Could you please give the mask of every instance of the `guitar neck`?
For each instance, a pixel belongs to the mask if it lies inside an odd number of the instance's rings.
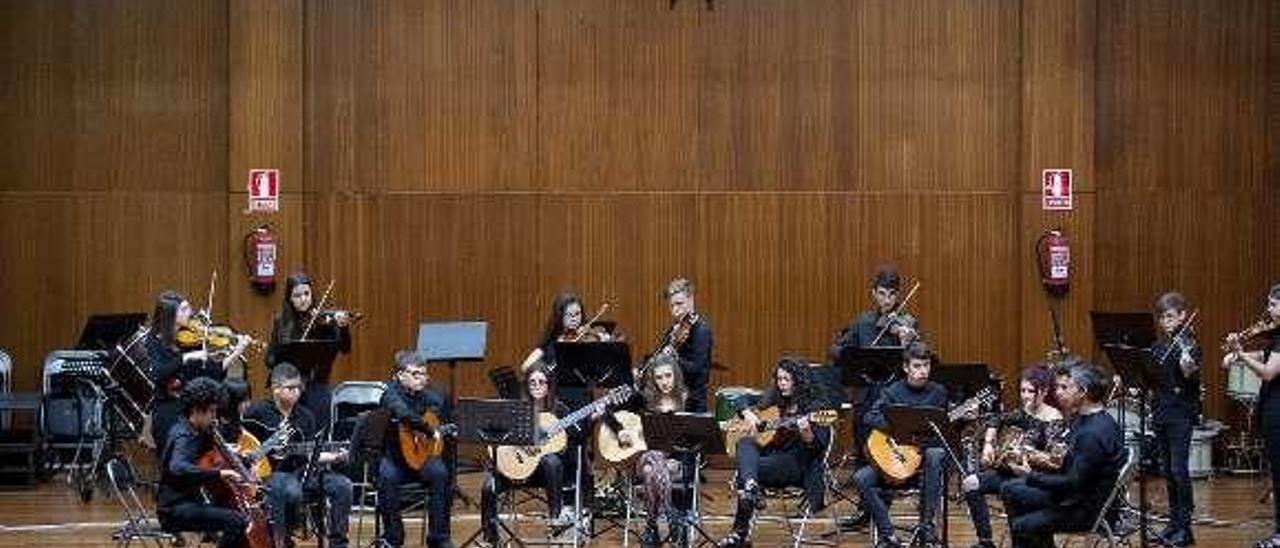
[[[550,438],[556,435],[585,418],[615,399],[629,395],[629,391],[624,391],[613,392],[586,405],[557,420],[551,427],[546,430],[546,437]]]

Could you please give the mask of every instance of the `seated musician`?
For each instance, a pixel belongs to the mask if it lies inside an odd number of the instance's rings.
[[[561,452],[542,454],[533,475],[522,481],[522,485],[543,486],[552,526],[562,526],[572,522],[572,518],[563,504],[562,489],[566,476],[571,477],[577,461],[567,453],[575,452],[583,437],[583,433],[578,425],[570,426],[567,432],[571,440]],[[545,412],[551,413],[559,419],[570,412],[565,404],[556,399],[547,364],[538,362],[526,369],[524,399],[532,401],[535,415]],[[485,543],[495,547],[499,542],[497,517],[498,495],[513,486],[513,480],[503,475],[500,469],[494,469],[483,482],[481,503],[483,536]]]
[[[298,404],[304,383],[299,372],[291,363],[281,362],[271,372],[271,397],[253,403],[248,409],[243,420],[244,428],[264,443],[286,419],[293,430],[291,438],[285,441],[283,449],[269,453],[272,472],[266,483],[274,537],[288,543],[292,514],[302,501],[304,488],[313,492],[323,489],[324,496],[328,498],[328,547],[341,548],[347,547],[347,532],[353,494],[352,480],[341,474],[312,471],[305,487],[301,482],[301,477],[311,453],[310,448],[303,445],[300,451],[291,450],[290,443],[296,448],[299,441],[313,441],[317,432],[316,421],[309,409]],[[346,460],[347,451],[324,451],[319,454],[319,466]]]
[[[745,432],[756,433],[762,422],[758,413],[775,406],[782,418],[795,417],[794,427],[778,430],[769,446],[759,447],[756,438],[749,435],[742,437],[736,444],[737,471],[736,486],[739,497],[731,533],[718,543],[724,547],[750,547],[750,525],[762,487],[803,487],[806,492],[806,500],[811,513],[825,508],[824,459],[827,445],[831,440],[831,428],[812,423],[807,417],[817,403],[811,396],[813,387],[807,364],[799,360],[783,357],[774,368],[772,385],[754,408],[740,411]]]
[[[206,502],[202,488],[220,482],[235,482],[240,480],[237,472],[229,469],[214,470],[202,468],[198,463],[201,458],[215,449],[214,426],[219,407],[226,397],[223,387],[216,381],[206,378],[196,378],[185,385],[178,397],[182,416],[173,426],[161,450],[159,465],[161,474],[158,492],[157,516],[165,531],[180,531],[221,533],[218,546],[222,548],[238,548],[245,543],[247,524],[246,518],[231,508],[217,506]]]
[[[887,431],[888,425],[884,413],[885,406],[898,405],[947,409],[947,392],[945,387],[930,380],[933,355],[929,346],[919,340],[908,345],[903,352],[905,378],[894,382],[886,387],[864,417],[867,424],[876,430]],[[927,545],[937,545],[938,539],[933,521],[942,494],[947,455],[942,447],[926,445],[922,450],[923,480],[917,539]],[[887,505],[878,489],[885,479],[881,470],[872,462],[855,472],[854,478],[863,506],[869,515],[878,534],[877,547],[900,546],[899,542],[894,535]]]
[[[691,469],[692,461],[652,449],[641,454],[635,465],[635,475],[643,481],[646,513],[646,524],[641,536],[641,544],[647,548],[661,544],[657,523],[659,516],[666,514],[669,519],[669,541],[673,544],[680,544],[684,534],[683,522],[672,503],[672,489],[673,477]],[[630,409],[651,413],[671,413],[684,411],[688,394],[679,365],[674,356],[667,354],[656,354],[643,375],[639,397],[630,401]],[[625,429],[614,411],[604,416],[602,424],[617,437],[619,446],[628,447],[643,440],[634,439],[635,433]]]
[[[1122,433],[1114,419],[1104,411],[1104,403],[1109,390],[1110,380],[1091,364],[1081,361],[1061,368],[1056,372],[1055,393],[1060,409],[1068,418],[1067,450],[1060,471],[1034,471],[1029,465],[1019,462],[1011,463],[1010,470],[1019,477],[1004,483],[1000,494],[1009,517],[1012,545],[1016,548],[1053,546],[1053,533],[1087,530],[1099,514],[1124,463],[1125,453]]]
[[[429,516],[428,545],[434,548],[453,546],[450,536],[450,504],[452,497],[449,470],[443,459],[438,457],[428,459],[419,471],[414,471],[405,464],[394,428],[388,431],[387,446],[379,462],[377,485],[378,492],[377,509],[383,525],[382,545],[397,548],[403,545],[404,529],[400,509],[400,486],[410,480],[420,482],[428,488],[428,512]],[[417,352],[401,351],[395,356],[397,367],[396,378],[389,383],[381,399],[381,406],[390,410],[395,425],[403,425],[429,436],[438,437],[442,434],[429,427],[422,417],[429,410],[444,423],[451,422],[451,406],[447,396],[430,387],[425,363]]]
[[[1029,456],[1021,449],[1030,448],[1036,456],[1048,454],[1049,444],[1060,440],[1050,439],[1060,435],[1063,426],[1061,413],[1045,401],[1052,391],[1054,377],[1047,367],[1039,365],[1022,370],[1020,385],[1020,407],[1014,411],[993,417],[986,428],[981,453],[981,463],[984,468],[981,472],[968,474],[961,483],[978,538],[973,548],[994,548],[989,509],[985,497],[989,494],[998,494],[1003,483],[1016,477],[1008,468],[1007,460],[1025,458],[1035,467],[1035,462],[1041,462],[1043,467],[1051,467],[1052,463]],[[1016,443],[1018,447],[1012,448],[997,445],[997,434],[1002,435],[1002,441]],[[1001,454],[999,450],[1017,449],[1017,454]]]

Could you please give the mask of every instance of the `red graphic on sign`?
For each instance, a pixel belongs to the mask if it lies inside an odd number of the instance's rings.
[[[1072,210],[1072,171],[1068,169],[1044,169],[1043,176],[1042,206],[1044,210]]]
[[[248,187],[249,199],[249,212],[274,212],[279,210],[279,169],[252,169],[249,173]]]

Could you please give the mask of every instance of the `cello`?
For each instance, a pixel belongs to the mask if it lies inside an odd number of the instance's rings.
[[[269,548],[273,546],[271,528],[267,513],[262,503],[263,488],[256,476],[247,469],[236,454],[231,450],[215,424],[213,431],[215,441],[214,448],[201,456],[197,463],[202,468],[212,470],[230,469],[236,472],[241,480],[235,482],[222,480],[207,492],[208,497],[236,511],[245,517],[247,524],[245,546],[249,548]]]

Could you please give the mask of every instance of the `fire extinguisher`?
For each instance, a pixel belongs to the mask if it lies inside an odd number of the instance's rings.
[[[265,295],[275,292],[276,280],[277,243],[272,228],[265,224],[256,228],[247,234],[244,240],[244,254],[246,267],[251,286],[259,293]]]
[[[1060,228],[1054,228],[1041,235],[1036,244],[1038,263],[1042,284],[1047,292],[1055,296],[1063,296],[1069,291],[1070,283],[1070,250],[1069,241]]]

